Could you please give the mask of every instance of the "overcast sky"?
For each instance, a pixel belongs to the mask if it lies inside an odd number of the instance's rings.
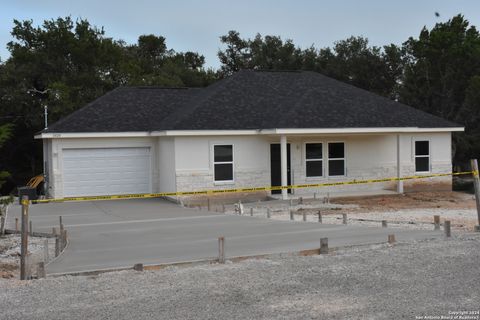
[[[171,1],[137,0],[133,1],[121,0],[0,0],[0,56],[3,62],[9,56],[6,45],[12,38],[10,34],[13,24],[13,19],[33,19],[35,24],[41,24],[45,20],[70,15],[74,18],[85,18],[95,25],[104,27],[108,36],[134,44],[140,34],[154,34],[166,37],[168,47],[178,51],[197,51],[206,57],[207,66],[218,67],[219,63],[216,54],[221,45],[218,37],[233,29],[239,31],[243,37],[254,37],[256,33],[278,35],[285,39],[293,39],[294,43],[304,48],[313,44],[317,47],[332,46],[335,41],[344,39],[352,35],[361,35],[367,37],[372,44],[380,46],[391,43],[400,44],[410,36],[417,36],[423,26],[432,27],[436,22],[444,21],[461,12],[473,25],[480,26],[480,0],[400,0],[396,1],[376,0],[332,0],[328,1],[314,0],[243,0],[239,1],[219,0],[199,0]],[[440,18],[435,17],[435,12],[440,13]]]

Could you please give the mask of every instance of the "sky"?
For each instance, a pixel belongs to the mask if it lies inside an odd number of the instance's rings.
[[[133,1],[121,0],[0,0],[0,57],[3,62],[9,55],[6,44],[13,39],[10,34],[14,20],[32,20],[36,26],[45,20],[60,17],[85,18],[92,24],[104,28],[108,37],[124,40],[128,43],[135,43],[139,35],[152,34],[165,36],[168,47],[178,51],[196,51],[205,56],[207,67],[218,68],[220,64],[217,57],[217,51],[222,47],[219,38],[230,30],[236,30],[245,38],[253,38],[256,34],[280,36],[284,39],[292,39],[296,45],[305,48],[313,45],[318,48],[332,46],[336,41],[345,39],[352,35],[367,37],[372,45],[380,46],[392,43],[401,44],[411,36],[417,37],[423,25],[430,28],[438,22],[445,21],[459,13],[463,14],[473,25],[480,26],[480,0],[400,0],[396,1],[378,0],[244,0],[240,1],[220,0],[137,0]],[[439,13],[441,17],[435,17],[435,12]]]

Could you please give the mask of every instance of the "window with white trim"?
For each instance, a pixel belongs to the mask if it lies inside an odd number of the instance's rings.
[[[233,182],[233,145],[214,145],[214,182]]]
[[[306,177],[323,177],[323,143],[306,143],[305,146],[306,173]]]
[[[418,172],[429,172],[430,170],[430,150],[429,143],[428,139],[423,141],[415,141],[415,171]]]
[[[345,176],[345,146],[343,142],[333,142],[328,144],[328,176]]]

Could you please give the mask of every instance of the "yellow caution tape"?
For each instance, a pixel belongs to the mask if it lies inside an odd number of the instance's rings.
[[[238,193],[279,190],[286,189],[291,189],[314,188],[331,186],[350,185],[398,181],[430,178],[447,176],[470,175],[468,174],[478,175],[479,171],[467,171],[463,172],[440,173],[436,174],[420,175],[402,177],[395,177],[375,179],[359,180],[355,180],[340,182],[332,182],[313,184],[305,184],[282,186],[253,187],[247,188],[223,189],[211,190],[189,191],[137,194],[115,195],[76,197],[70,197],[54,199],[50,199],[32,200],[32,203],[66,202],[69,201],[85,201],[108,200],[134,199],[147,198],[154,198],[170,196],[203,195],[211,195],[227,193]]]

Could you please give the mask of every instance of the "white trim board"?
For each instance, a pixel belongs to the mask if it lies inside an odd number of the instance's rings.
[[[77,138],[103,138],[126,137],[141,137],[164,136],[214,136],[237,135],[280,135],[284,134],[293,135],[320,134],[365,134],[398,133],[456,132],[463,132],[465,127],[437,128],[399,127],[401,128],[390,127],[388,128],[334,128],[288,129],[269,129],[247,130],[174,130],[143,132],[89,132],[67,133],[42,133],[35,135],[35,139]]]

